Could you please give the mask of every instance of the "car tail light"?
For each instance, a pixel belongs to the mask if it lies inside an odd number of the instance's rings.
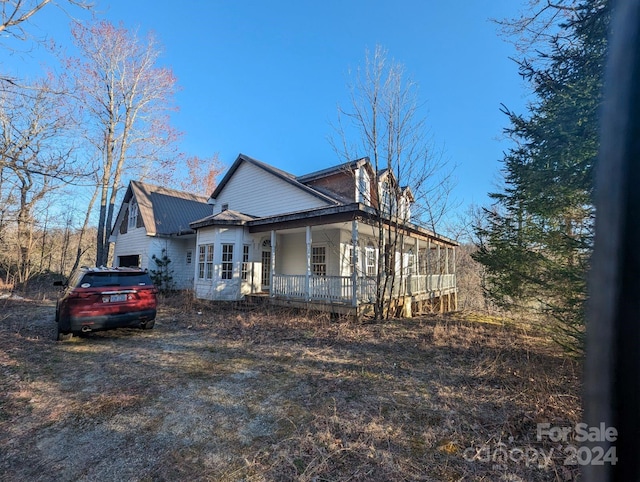
[[[95,293],[85,292],[80,292],[74,291],[69,294],[69,298],[86,299],[90,298],[95,295]]]

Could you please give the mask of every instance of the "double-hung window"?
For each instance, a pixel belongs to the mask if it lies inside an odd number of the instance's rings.
[[[376,276],[376,251],[374,247],[369,245],[365,249],[366,276]]]
[[[354,248],[352,245],[348,245],[347,244],[346,249],[348,255],[347,260],[348,258],[349,269],[349,271],[352,275],[354,271],[353,267],[354,261]]]
[[[326,259],[326,246],[312,246],[312,257],[311,262],[312,272],[314,275],[325,276],[327,272]]]
[[[210,245],[207,245],[206,268],[206,279],[210,280],[213,279],[213,269],[214,265],[213,263],[214,257],[213,244],[208,244]]]
[[[369,205],[370,193],[369,195],[370,187],[370,180],[368,175],[364,167],[363,167],[358,170],[358,177],[356,197],[357,201],[364,204]]]
[[[199,245],[198,250],[198,279],[212,279],[213,275],[213,244],[208,244],[204,245]]]
[[[222,244],[222,268],[221,275],[222,279],[226,279],[229,280],[233,278],[233,244]]]
[[[249,245],[243,245],[242,272],[241,274],[243,282],[247,280],[249,276]]]
[[[206,247],[205,245],[201,245],[199,246],[198,255],[198,276],[199,280],[204,278],[205,270],[205,265]]]
[[[137,224],[138,214],[139,216],[139,210],[137,202],[133,201],[132,201],[129,207],[128,228],[136,228]]]

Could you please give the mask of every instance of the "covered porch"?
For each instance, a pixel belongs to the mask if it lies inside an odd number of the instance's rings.
[[[455,267],[456,243],[415,226],[404,225],[393,246],[383,245],[382,256],[379,247],[379,228],[360,204],[354,209],[331,212],[324,210],[316,216],[299,216],[294,213],[270,222],[263,220],[249,223],[250,234],[260,237],[264,252],[261,260],[262,290],[274,304],[347,314],[361,315],[370,312],[378,296],[383,296],[402,308],[404,316],[423,311],[449,311],[458,309]],[[378,277],[378,263],[385,263],[384,272]],[[390,238],[385,230],[385,239]]]

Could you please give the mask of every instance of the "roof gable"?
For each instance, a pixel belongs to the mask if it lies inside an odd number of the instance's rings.
[[[248,163],[277,178],[302,191],[330,204],[338,204],[340,201],[325,193],[306,185],[298,180],[295,176],[285,171],[281,170],[263,162],[250,157],[243,154],[239,154],[236,160],[227,172],[210,197],[212,199],[217,199],[227,186],[234,175],[243,163]]]
[[[202,219],[195,220],[189,224],[193,229],[197,229],[203,227],[215,225],[243,225],[247,222],[258,218],[246,214],[231,210],[225,210],[216,214],[210,215]]]
[[[348,162],[310,173],[297,177],[297,180],[302,183],[309,183],[325,177],[330,177],[340,173],[352,172],[361,167],[365,167],[372,176],[374,172],[372,168],[368,156],[360,159]]]
[[[202,218],[210,214],[212,209],[207,203],[206,197],[137,181],[131,181],[128,187],[112,231],[112,235],[123,220],[127,204],[133,199],[137,202],[140,216],[148,235],[160,235],[183,234],[193,232],[189,226],[190,221]]]

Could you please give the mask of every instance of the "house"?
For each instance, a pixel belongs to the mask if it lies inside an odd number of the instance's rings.
[[[122,225],[132,226],[133,222],[127,218],[127,210],[135,213],[135,202],[141,214],[139,195],[153,191],[149,186],[132,183],[126,196],[114,229],[117,264],[141,250],[132,249],[131,241],[140,237],[155,237],[154,249],[145,251],[147,257],[162,246],[181,260],[173,268],[188,271],[191,265],[192,288],[199,299],[238,301],[248,296],[268,295],[272,302],[341,313],[360,314],[370,309],[378,289],[382,289],[409,313],[436,302],[440,309],[455,309],[457,292],[455,278],[455,242],[425,229],[409,221],[413,196],[409,188],[397,186],[393,173],[386,171],[375,172],[369,160],[365,158],[301,176],[296,176],[240,153],[208,200],[192,197],[193,209],[178,210],[154,203],[151,194],[146,195],[151,205],[150,219],[164,218],[165,214],[161,209],[171,209],[171,225],[159,236],[146,229],[138,235],[128,232],[122,233]],[[378,260],[383,260],[384,272],[378,284]],[[175,200],[188,195],[174,191]],[[184,243],[178,248],[168,248],[175,242]]]
[[[173,284],[176,289],[193,289],[195,266],[194,258],[196,233],[188,224],[212,213],[212,206],[207,204],[207,197],[188,193],[136,181],[130,181],[111,233],[110,241],[114,243],[113,265],[123,267],[138,267],[151,270],[158,269],[152,257],[161,258],[164,251],[171,261],[170,266],[173,278]]]

